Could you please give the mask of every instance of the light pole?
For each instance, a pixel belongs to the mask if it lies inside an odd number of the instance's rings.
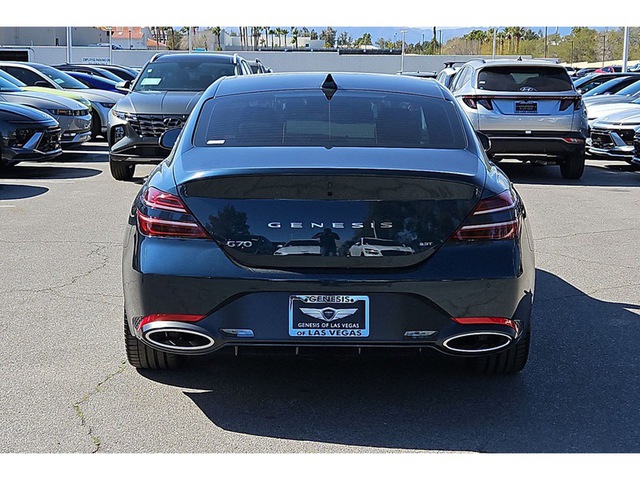
[[[67,63],[70,64],[72,63],[72,32],[71,27],[67,27],[66,32],[67,53],[66,58],[67,56]]]
[[[494,27],[493,30],[493,36],[492,55],[492,59],[495,59],[496,57],[496,53],[497,37],[497,33],[498,27]]]
[[[602,36],[603,40],[603,46],[602,63],[602,67],[604,67],[605,59],[605,55],[606,39],[606,35],[604,35]]]
[[[570,65],[573,66],[574,50],[574,42],[572,39],[571,44],[571,54]]]
[[[405,36],[406,30],[401,30],[402,38],[401,58],[401,74],[404,70],[404,62],[405,42]]]
[[[627,72],[627,61],[629,54],[629,27],[624,27],[624,36],[623,55],[623,59],[622,72]]]

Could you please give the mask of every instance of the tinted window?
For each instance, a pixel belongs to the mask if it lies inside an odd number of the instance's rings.
[[[615,78],[607,81],[590,90],[586,93],[585,97],[592,96],[596,96],[605,93],[614,94],[620,90],[624,88],[635,81],[635,80],[631,78],[622,77],[620,78]]]
[[[451,90],[454,91],[458,89],[471,78],[471,67],[465,67],[455,75],[451,83]]]
[[[636,78],[636,81],[630,85],[624,88],[617,93],[620,95],[634,95],[640,92],[640,78]]]
[[[18,87],[23,87],[27,86],[25,83],[19,80],[13,76],[1,69],[4,68],[8,68],[6,67],[0,67],[0,78],[1,78],[13,84]]]
[[[39,75],[26,69],[17,67],[5,66],[7,67],[2,67],[6,72],[24,83],[24,84],[32,86],[39,81],[44,81]]]
[[[204,105],[199,118],[195,134],[196,145],[217,147],[232,146],[326,146],[428,148],[465,148],[466,138],[461,121],[455,106],[446,100],[415,95],[393,94],[378,92],[351,92],[338,90],[329,102],[322,92],[306,92],[294,91],[257,93],[229,96],[208,100]]]
[[[485,67],[478,73],[477,88],[482,90],[503,91],[529,91],[552,92],[572,90],[573,86],[572,82],[565,69],[561,67],[519,66],[502,66],[498,67]]]
[[[66,73],[56,69],[52,67],[44,66],[37,68],[42,74],[46,76],[50,79],[56,84],[65,89],[84,89],[89,88],[83,84]]]
[[[150,64],[142,71],[134,87],[134,91],[204,91],[209,85],[222,76],[232,76],[236,74],[234,65],[227,60],[194,58],[185,58],[173,60],[158,61]]]
[[[0,78],[0,92],[19,92],[22,90],[19,88],[14,84],[8,81],[1,77]]]

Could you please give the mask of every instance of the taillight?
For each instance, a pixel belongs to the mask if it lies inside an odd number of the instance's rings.
[[[162,191],[154,187],[150,187],[142,194],[142,202],[146,205],[151,208],[163,210],[168,210],[181,213],[188,213],[186,208],[180,198],[174,195]]]
[[[463,101],[469,108],[476,109],[479,104],[488,110],[493,110],[493,105],[491,101],[491,98],[487,97],[463,96],[462,99]]]
[[[480,200],[472,211],[451,238],[455,240],[465,241],[484,240],[496,240],[515,239],[519,234],[522,215],[519,204],[512,191],[508,190],[498,195]]]
[[[560,111],[564,111],[568,109],[572,104],[575,112],[581,108],[581,99],[579,98],[568,98],[566,99],[562,99],[560,105]]]
[[[137,209],[137,221],[140,232],[145,236],[183,238],[210,238],[204,230],[198,223],[178,196],[164,192],[154,187],[149,187],[141,197],[142,208]]]

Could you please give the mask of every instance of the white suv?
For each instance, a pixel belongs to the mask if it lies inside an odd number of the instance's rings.
[[[476,130],[487,136],[492,144],[487,153],[494,158],[515,158],[525,161],[541,158],[559,164],[563,178],[578,179],[583,175],[585,146],[588,130],[586,112],[580,95],[575,89],[566,69],[561,65],[549,61],[519,60],[474,60],[466,63],[455,76],[450,89]]]

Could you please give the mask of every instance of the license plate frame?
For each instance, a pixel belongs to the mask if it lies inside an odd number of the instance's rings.
[[[538,113],[538,101],[515,101],[515,113],[530,114],[534,114]]]
[[[369,336],[370,318],[370,298],[366,295],[311,294],[313,295],[289,295],[289,313],[288,318],[289,336],[299,338],[316,338],[324,340],[341,339],[352,339],[365,338]]]

